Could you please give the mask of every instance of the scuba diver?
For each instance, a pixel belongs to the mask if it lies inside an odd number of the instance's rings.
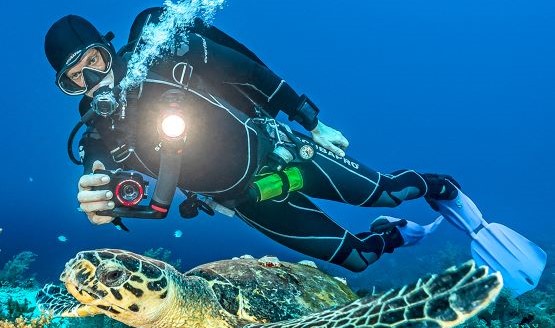
[[[417,243],[437,226],[437,221],[425,227],[407,220],[382,216],[375,220],[368,231],[354,234],[341,227],[313,203],[310,198],[325,199],[362,207],[395,207],[407,200],[423,198],[437,210],[434,201],[455,199],[459,185],[451,176],[402,170],[387,174],[376,172],[344,153],[349,141],[339,132],[318,119],[319,108],[305,95],[300,95],[284,80],[273,72],[248,48],[220,30],[197,19],[189,28],[174,35],[175,46],[165,52],[150,65],[145,79],[135,88],[124,90],[118,86],[127,74],[130,57],[141,48],[143,27],[158,22],[164,8],[155,7],[141,12],[134,21],[127,44],[117,52],[111,42],[114,36],[111,32],[103,36],[88,20],[70,14],[54,22],[45,36],[45,55],[56,72],[56,84],[65,94],[82,96],[79,106],[81,122],[87,126],[79,143],[79,151],[84,169],[78,185],[78,199],[81,209],[93,224],[105,224],[119,219],[114,210],[120,205],[111,186],[114,170],[136,171],[157,179],[157,186],[170,180],[164,173],[173,169],[176,182],[164,196],[152,201],[149,211],[167,212],[176,187],[187,195],[182,215],[186,216],[186,206],[211,212],[215,208],[231,211],[252,227],[274,240],[296,251],[358,272],[396,248]],[[181,140],[183,145],[170,156],[178,165],[166,165],[161,154],[167,148],[160,136],[161,104],[178,109],[186,123],[187,135]],[[275,119],[280,110],[308,131],[308,135],[295,131]],[[127,101],[122,103],[122,93]]]

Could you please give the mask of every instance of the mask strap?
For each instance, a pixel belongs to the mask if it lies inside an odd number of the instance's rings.
[[[103,38],[106,42],[110,42],[115,38],[115,34],[111,31],[107,32],[103,37]]]

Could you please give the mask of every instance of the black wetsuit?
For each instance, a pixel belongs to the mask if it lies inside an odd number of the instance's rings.
[[[265,127],[254,122],[256,108],[261,109],[274,118],[280,110],[291,116],[299,103],[300,97],[288,84],[269,69],[250,51],[218,30],[207,31],[199,28],[203,35],[192,32],[186,35],[187,45],[179,47],[152,66],[149,74],[141,87],[138,108],[132,123],[119,123],[107,118],[97,118],[90,126],[80,142],[85,169],[90,169],[94,160],[102,160],[108,168],[121,167],[138,171],[156,177],[159,163],[159,154],[154,150],[160,141],[155,126],[158,113],[157,104],[161,93],[174,87],[186,90],[191,108],[187,113],[192,129],[185,145],[183,169],[178,186],[183,189],[210,196],[219,201],[239,199],[265,162],[276,141],[266,135]],[[398,234],[381,234],[366,232],[355,235],[341,227],[310,201],[309,197],[333,200],[357,206],[382,206],[391,207],[399,205],[402,201],[427,196],[430,179],[411,170],[404,170],[389,174],[382,174],[366,167],[355,159],[349,157],[339,158],[300,133],[296,133],[302,142],[313,146],[316,151],[312,159],[294,164],[301,169],[304,182],[303,188],[280,198],[257,202],[253,200],[244,201],[235,207],[236,213],[248,224],[279,243],[310,256],[341,265],[351,270],[361,271],[385,252],[391,252],[403,242]],[[129,131],[133,131],[136,151],[129,158],[113,151],[126,143]],[[90,98],[85,97],[81,103],[81,113],[89,107]],[[142,19],[138,19],[133,28],[144,23],[144,12]],[[119,157],[126,160],[115,162],[112,157]]]

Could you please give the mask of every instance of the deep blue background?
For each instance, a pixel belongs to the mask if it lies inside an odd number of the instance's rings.
[[[555,106],[555,2],[514,0],[400,1],[385,0],[327,1],[228,0],[213,23],[243,42],[299,92],[308,94],[321,108],[321,120],[343,132],[351,141],[348,153],[376,170],[386,172],[409,167],[422,172],[448,173],[456,177],[490,220],[508,225],[544,246],[552,244],[555,150],[554,114]],[[133,233],[127,234],[116,230],[110,225],[98,227],[90,224],[82,213],[77,212],[76,185],[82,169],[70,163],[66,154],[66,138],[78,118],[76,108],[79,99],[65,96],[53,85],[54,73],[44,57],[43,38],[50,25],[61,16],[72,13],[89,18],[102,33],[111,30],[116,33],[115,46],[122,47],[134,16],[146,7],[160,5],[162,1],[33,1],[2,2],[0,63],[2,67],[0,100],[2,115],[0,131],[2,143],[1,169],[3,180],[0,196],[4,203],[0,224],[4,231],[0,237],[0,265],[21,250],[30,250],[40,255],[33,268],[44,279],[55,279],[67,259],[80,249],[116,247],[142,252],[151,247],[167,247],[184,260],[186,268],[207,261],[249,253],[256,256],[272,254],[289,259],[306,258],[269,240],[237,219],[203,216],[185,222],[176,214],[162,222],[127,222]],[[422,199],[394,209],[363,209],[326,202],[319,202],[335,219],[356,232],[366,230],[371,220],[381,214],[399,215],[425,224],[435,216]],[[467,253],[468,242],[461,234],[445,224],[438,233],[422,245],[397,252],[400,259],[408,259],[401,268],[406,272],[431,260],[448,240]],[[388,255],[386,260],[374,265],[375,273],[396,255]],[[176,228],[185,232],[179,240],[172,236]],[[69,238],[65,244],[56,240],[59,234]],[[337,268],[338,275],[347,273]]]

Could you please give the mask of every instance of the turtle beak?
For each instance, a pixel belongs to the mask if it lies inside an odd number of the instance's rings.
[[[69,293],[77,299],[80,303],[85,304],[90,304],[94,302],[97,298],[92,294],[83,289],[81,289],[77,286],[71,283],[65,283],[65,286]]]

